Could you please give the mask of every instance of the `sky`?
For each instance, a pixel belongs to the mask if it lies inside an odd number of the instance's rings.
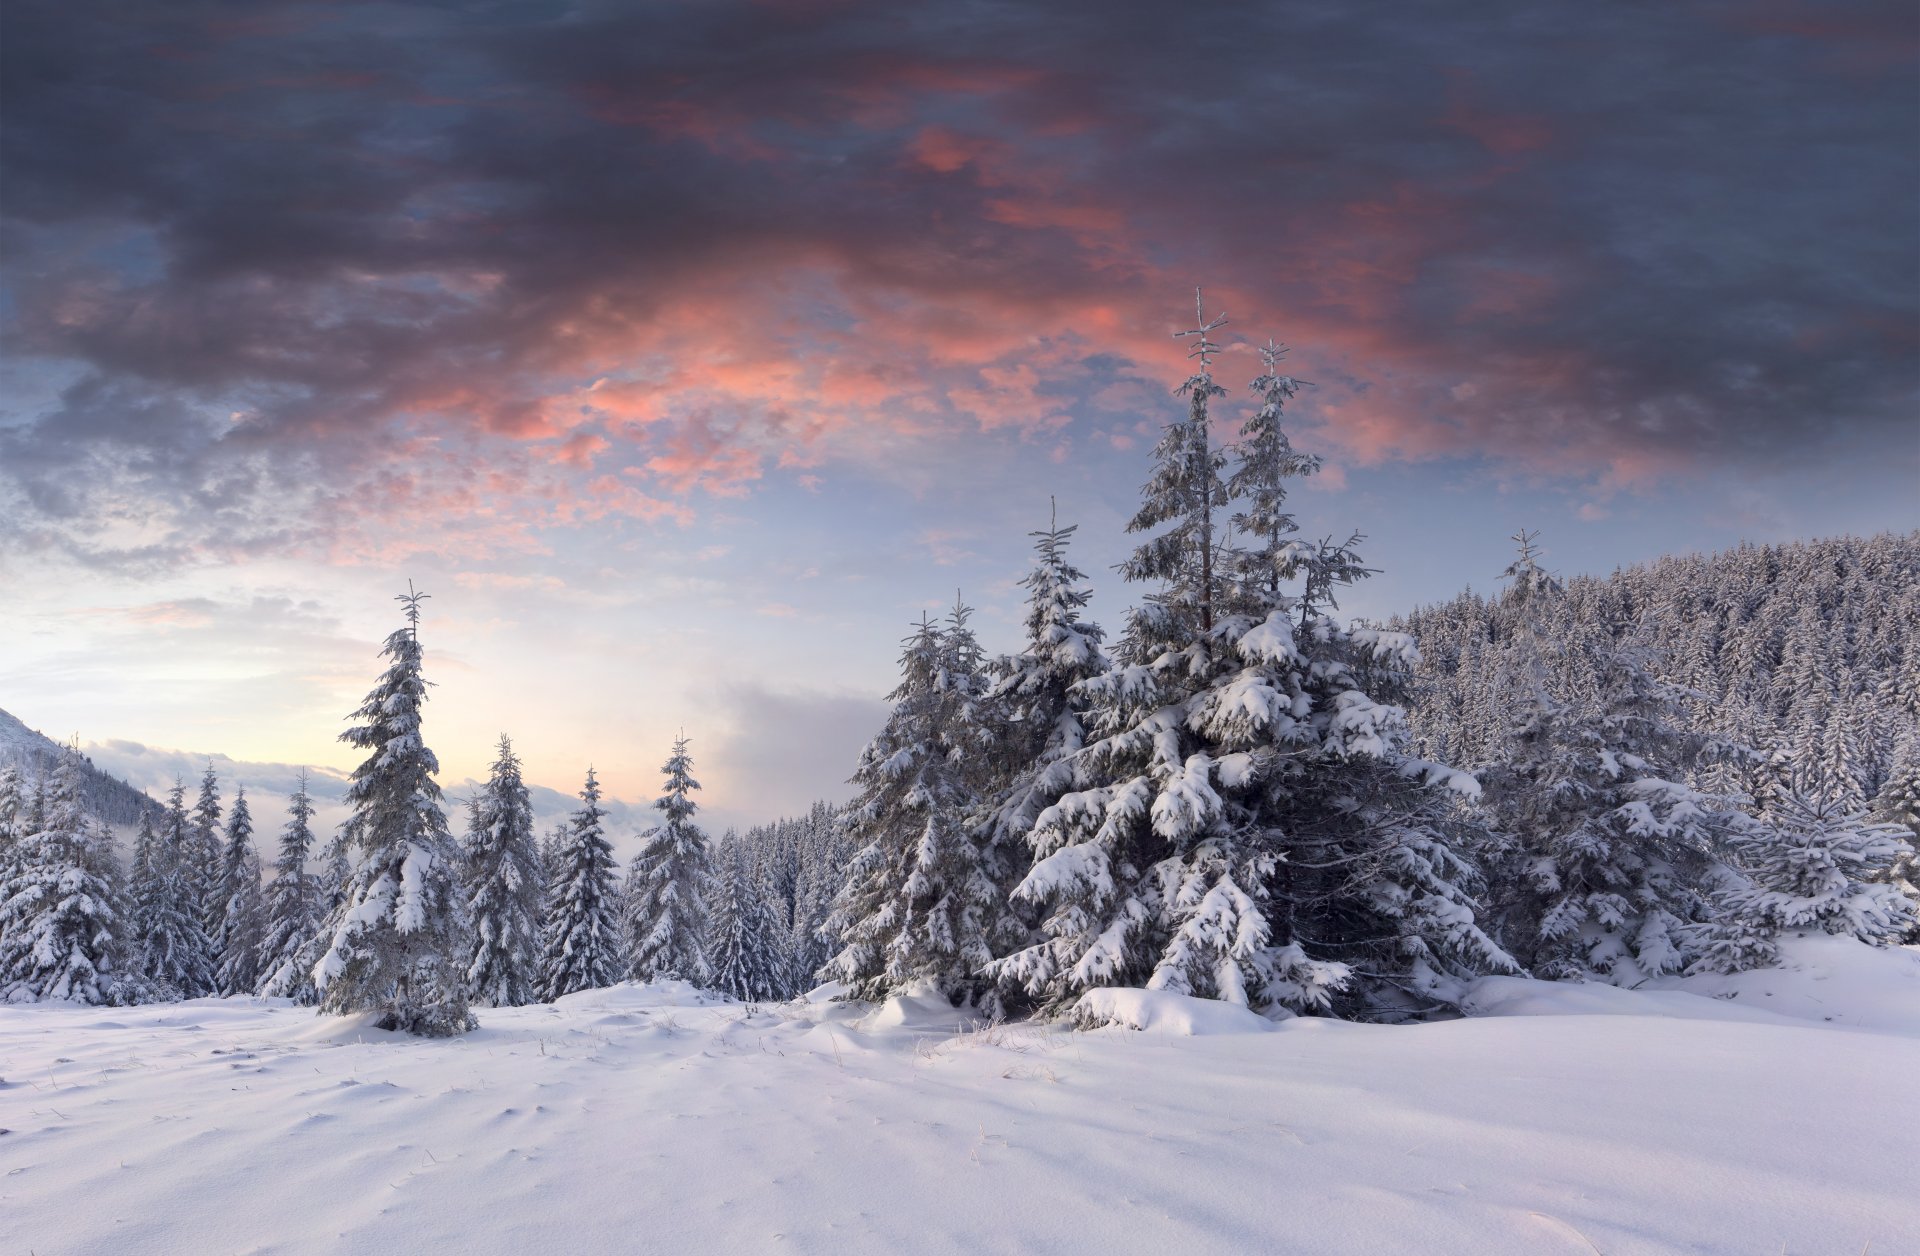
[[[1111,629],[1139,594],[1113,574],[1153,440],[1175,418],[1196,286],[1224,314],[1220,427],[1230,436],[1269,336],[1309,387],[1289,412],[1294,442],[1327,465],[1293,500],[1310,535],[1361,533],[1378,576],[1342,608],[1375,617],[1495,582],[1516,528],[1541,529],[1549,563],[1566,575],[1739,542],[1920,527],[1919,17],[1909,3],[1437,4],[1166,4],[774,2],[148,5],[10,0],[0,30],[0,706],[149,786],[209,753],[274,782],[288,765],[353,766],[337,732],[372,681],[408,581],[424,590],[430,738],[456,794],[510,732],[537,782],[567,794],[591,762],[612,794],[644,806],[675,734],[689,735],[714,824],[752,823],[836,795],[880,718],[908,623],[965,595],[989,649],[1015,649],[1030,534],[1058,510]]]

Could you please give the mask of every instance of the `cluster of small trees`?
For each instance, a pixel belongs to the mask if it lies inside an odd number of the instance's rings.
[[[351,814],[315,869],[314,806],[304,778],[291,799],[270,882],[263,879],[244,787],[225,810],[211,765],[191,810],[177,782],[158,824],[142,813],[128,869],[121,869],[108,831],[84,807],[82,762],[70,753],[41,781],[30,783],[16,765],[0,771],[0,997],[116,1003],[254,993],[288,998],[334,1012],[375,1012],[380,1026],[434,1036],[461,1032],[473,1023],[470,1007],[527,1004],[629,979],[679,978],[745,998],[785,997],[795,991],[795,949],[776,934],[780,895],[755,851],[775,851],[780,825],[714,850],[698,825],[687,740],[675,742],[657,807],[661,816],[621,881],[607,838],[599,785],[589,768],[578,809],[543,844],[536,841],[529,794],[510,740],[503,736],[486,785],[470,802],[465,842],[450,833],[419,715],[427,692],[417,631],[420,595],[407,596],[407,625],[386,640],[388,668],[342,737],[368,753],[347,790]],[[785,933],[817,924],[824,911],[814,861],[789,848]],[[811,829],[831,828],[817,812]]]
[[[1653,630],[1594,613],[1593,582],[1566,587],[1542,568],[1527,533],[1501,596],[1426,612],[1446,665],[1423,660],[1410,633],[1335,619],[1340,591],[1366,576],[1358,536],[1306,540],[1286,505],[1290,485],[1320,464],[1291,447],[1282,416],[1299,389],[1271,341],[1252,389],[1261,404],[1231,442],[1214,441],[1216,321],[1199,320],[1184,418],[1165,429],[1131,531],[1143,539],[1121,570],[1143,593],[1111,647],[1068,553],[1073,526],[1038,531],[1021,651],[989,657],[961,605],[907,637],[891,714],[856,766],[853,802],[711,843],[699,826],[687,740],[674,743],[653,827],[622,877],[590,769],[571,817],[540,841],[513,745],[503,737],[486,786],[470,801],[464,843],[450,833],[424,739],[418,594],[383,650],[390,664],[343,738],[367,753],[347,792],[351,813],[316,872],[305,784],[292,798],[271,881],[263,884],[244,792],[224,815],[211,769],[192,809],[177,785],[157,826],[143,817],[124,888],[104,833],[85,813],[71,761],[35,791],[0,773],[0,995],[107,1000],[260,991],[422,1034],[456,1034],[472,1024],[470,1007],[548,1000],[627,979],[687,979],[747,999],[789,997],[828,977],[866,999],[925,988],[991,1012],[1100,1017],[1094,989],[1138,985],[1272,1010],[1396,1019],[1450,1006],[1471,978],[1496,972],[1633,984],[1660,975],[1768,964],[1783,932],[1820,930],[1883,944],[1913,928],[1920,881],[1920,789],[1912,628],[1850,630],[1845,654],[1884,666],[1869,724],[1898,750],[1879,759],[1830,751],[1808,716],[1781,720],[1797,737],[1758,748],[1705,713],[1740,687],[1735,671],[1694,651],[1680,674]],[[1776,716],[1792,707],[1815,657],[1802,616],[1772,659]],[[1725,641],[1777,614],[1747,604],[1723,617]]]

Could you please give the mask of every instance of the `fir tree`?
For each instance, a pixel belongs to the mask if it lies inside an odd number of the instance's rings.
[[[985,838],[995,863],[994,877],[1010,886],[1023,877],[1031,861],[1024,841],[1038,813],[1066,784],[1064,761],[1086,744],[1086,700],[1079,686],[1112,666],[1103,648],[1104,629],[1084,616],[1091,597],[1084,575],[1067,558],[1067,548],[1076,526],[1059,527],[1056,521],[1046,532],[1035,532],[1036,565],[1023,582],[1029,593],[1025,623],[1027,642],[1022,653],[996,662],[994,679],[985,696],[997,722],[994,773],[1004,785],[996,789],[987,818]]]
[[[215,949],[218,956],[216,975],[218,992],[224,995],[253,994],[260,980],[260,946],[267,920],[258,856],[252,842],[252,821],[243,786],[236,786],[234,804],[228,816],[219,896],[225,907]]]
[[[882,731],[865,750],[852,781],[860,791],[842,815],[847,838],[858,847],[824,930],[838,937],[842,947],[819,975],[847,982],[856,997],[877,999],[926,981],[956,1003],[994,994],[983,974],[997,947],[1018,942],[1023,932],[1007,909],[1004,889],[994,883],[980,839],[969,829],[968,817],[980,805],[992,728],[976,709],[982,679],[968,668],[976,651],[963,606],[957,606],[944,629],[925,619],[904,645],[901,683],[890,696],[895,707]]]
[[[1014,897],[1044,911],[1043,940],[992,964],[991,972],[1056,1010],[1076,1009],[1084,991],[1134,984],[1266,1008],[1378,1014],[1409,1010],[1456,997],[1464,978],[1513,964],[1474,923],[1473,870],[1448,842],[1438,784],[1473,791],[1471,779],[1407,755],[1400,695],[1414,651],[1404,635],[1341,627],[1326,616],[1336,588],[1367,573],[1348,544],[1299,547],[1284,508],[1285,479],[1304,470],[1278,429],[1279,403],[1292,394],[1270,367],[1262,392],[1275,395],[1241,445],[1235,484],[1254,498],[1243,525],[1253,546],[1233,554],[1231,588],[1221,586],[1210,543],[1215,461],[1196,454],[1205,433],[1203,397],[1213,396],[1208,331],[1218,323],[1196,329],[1201,370],[1189,382],[1189,435],[1161,442],[1131,531],[1152,532],[1121,571],[1159,585],[1129,618],[1120,668],[1082,682],[1097,736],[1068,760],[1070,782],[1035,819],[1029,837],[1036,861]],[[1297,597],[1286,586],[1297,575],[1306,585]]]
[[[314,950],[323,919],[318,882],[307,870],[313,842],[311,820],[314,809],[304,768],[297,791],[289,798],[288,820],[282,831],[271,883],[267,887],[266,925],[260,944],[260,995],[288,998],[306,1007],[318,1003],[318,994],[310,970],[319,957]]]
[[[556,852],[557,866],[546,909],[545,942],[541,968],[541,994],[548,1001],[579,991],[607,986],[619,979],[619,915],[615,881],[616,866],[601,824],[606,814],[599,805],[601,794],[593,769],[589,768],[580,797],[585,805],[571,816],[565,841]]]
[[[81,794],[83,784],[79,756],[70,750],[55,761],[40,825],[18,837],[14,854],[0,879],[0,1001],[40,999],[68,1000],[88,1004],[131,1001],[121,969],[123,912],[109,836],[85,811]]]
[[[490,1006],[515,1006],[536,1001],[541,973],[540,909],[545,885],[534,831],[530,797],[521,775],[521,763],[504,733],[484,791],[474,801],[468,829],[465,864],[469,911],[473,926],[473,947],[466,977],[476,1002]]]
[[[219,958],[218,941],[225,917],[226,904],[223,892],[224,866],[221,832],[223,812],[217,775],[210,760],[203,775],[197,800],[192,813],[191,840],[187,848],[186,878],[198,910],[202,928],[214,948],[209,957],[217,964]]]
[[[1886,880],[1907,847],[1897,826],[1873,822],[1833,793],[1821,793],[1804,778],[1826,776],[1817,769],[1803,772],[1776,801],[1766,823],[1744,826],[1732,838],[1742,878],[1726,896],[1719,909],[1727,924],[1713,952],[1698,966],[1728,972],[1773,963],[1776,938],[1786,932],[1847,936],[1881,946],[1897,941],[1915,924],[1915,905]]]
[[[1144,635],[1130,633],[1125,643],[1128,663],[1151,656],[1160,637],[1199,639],[1211,633],[1215,608],[1223,583],[1215,532],[1215,511],[1226,501],[1225,454],[1211,443],[1210,402],[1226,393],[1211,377],[1211,357],[1221,349],[1209,336],[1227,321],[1223,315],[1208,322],[1198,292],[1196,298],[1197,327],[1177,335],[1196,337],[1188,357],[1198,359],[1201,368],[1176,390],[1189,399],[1187,419],[1168,426],[1152,453],[1152,467],[1140,507],[1127,526],[1128,533],[1157,533],[1139,545],[1119,570],[1128,582],[1158,582],[1159,588],[1147,595],[1148,611],[1135,617],[1135,625],[1148,629]]]
[[[1898,827],[1902,832],[1902,849],[1884,879],[1905,894],[1920,914],[1920,733],[1903,740],[1893,760],[1893,766],[1875,801],[1873,816],[1878,821]],[[1920,919],[1905,937],[1907,942],[1920,942]]]
[[[211,993],[217,988],[211,944],[201,925],[192,872],[192,860],[197,844],[191,819],[184,803],[184,784],[177,779],[169,794],[156,848],[144,875],[139,903],[139,941],[145,975],[181,998],[197,998]]]
[[[720,844],[717,860],[719,869],[713,901],[710,934],[710,959],[713,988],[747,1003],[778,998],[780,983],[780,961],[759,880],[737,835],[729,834]]]
[[[24,782],[18,764],[8,763],[0,766],[0,876],[4,874],[13,856],[24,826],[26,805]],[[143,819],[148,818],[144,808],[141,814]]]
[[[1654,678],[1644,650],[1618,644],[1600,630],[1582,630],[1560,594],[1531,561],[1531,534],[1522,533],[1522,558],[1510,568],[1513,602],[1520,615],[1517,654],[1503,676],[1502,703],[1513,715],[1497,762],[1483,772],[1489,823],[1505,844],[1496,859],[1494,916],[1497,936],[1537,977],[1597,978],[1627,985],[1683,969],[1697,957],[1698,926],[1709,916],[1707,889],[1718,875],[1718,843],[1740,820],[1721,802],[1686,783],[1709,740],[1688,728],[1678,689]]]
[[[1285,348],[1270,340],[1260,351],[1265,371],[1250,385],[1263,404],[1245,424],[1233,452],[1237,465],[1227,485],[1227,497],[1245,502],[1244,509],[1232,517],[1237,530],[1255,543],[1239,551],[1236,565],[1240,579],[1256,590],[1255,605],[1271,607],[1300,572],[1300,564],[1310,551],[1293,539],[1299,527],[1286,505],[1290,482],[1318,471],[1321,459],[1295,451],[1283,425],[1284,409],[1305,383],[1279,371]]]
[[[378,1027],[429,1036],[450,1036],[475,1027],[466,992],[467,924],[459,885],[460,853],[441,808],[437,760],[421,737],[421,708],[427,696],[417,631],[422,593],[401,596],[408,624],[389,636],[381,653],[392,662],[353,718],[363,721],[341,736],[369,756],[354,772],[347,796],[351,811],[346,834],[358,858],[349,875],[344,905],[332,925],[329,948],[312,972],[324,1013],[378,1012]]]
[[[667,784],[655,804],[664,821],[642,836],[641,848],[630,865],[625,892],[625,927],[631,978],[641,981],[674,978],[702,984],[710,979],[711,971],[707,956],[708,898],[714,874],[707,836],[692,820],[698,809],[690,795],[700,786],[692,777],[687,737],[678,738],[662,771]]]

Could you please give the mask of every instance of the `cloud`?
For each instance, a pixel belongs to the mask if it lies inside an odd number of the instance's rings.
[[[1106,412],[1157,415],[1182,362],[1167,341],[1192,282],[1211,282],[1238,335],[1281,334],[1318,388],[1301,419],[1354,464],[1460,457],[1601,486],[1642,486],[1720,461],[1755,471],[1856,456],[1907,432],[1915,360],[1914,119],[1911,14],[1884,5],[1615,8],[1511,3],[1381,24],[1363,12],[1235,3],[1195,29],[1146,6],[881,8],[876,0],[827,5],[576,6],[562,22],[523,12],[339,5],[324,17],[271,4],[240,26],[217,4],[72,6],[21,0],[4,19],[6,347],[31,386],[0,417],[0,510],[13,551],[137,574],[296,552],[356,563],[422,553],[533,554],[551,531],[613,520],[664,527],[788,473],[817,488],[819,467],[998,460],[1140,439]]]
[[[735,800],[730,807],[713,810],[706,819],[716,832],[729,826],[742,827],[804,812],[815,800],[842,801],[853,792],[845,783],[855,770],[861,750],[882,725],[888,706],[876,696],[843,691],[740,682],[723,688],[717,698],[725,731],[708,747],[695,746],[698,775],[715,795]]]

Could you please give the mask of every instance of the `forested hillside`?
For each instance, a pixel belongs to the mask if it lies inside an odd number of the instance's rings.
[[[1684,703],[1698,728],[1800,765],[1849,807],[1871,803],[1900,769],[1920,762],[1920,532],[1741,547],[1730,552],[1667,557],[1601,577],[1566,580],[1563,594],[1572,620],[1645,652],[1657,674],[1689,691]],[[1497,695],[1513,665],[1523,613],[1516,599],[1468,592],[1450,601],[1420,609],[1395,625],[1414,633],[1421,651],[1411,723],[1427,755],[1462,767],[1477,768],[1499,759],[1508,726]],[[1735,776],[1751,787],[1757,772],[1751,768]],[[1572,652],[1566,662],[1575,668],[1586,655]]]
[[[101,771],[82,755],[81,801],[88,811],[103,822],[114,825],[133,825],[144,811],[153,817],[160,814],[159,804],[126,783]],[[47,772],[62,755],[63,749],[57,742],[32,729],[4,710],[0,710],[0,765],[15,764],[31,776]]]

